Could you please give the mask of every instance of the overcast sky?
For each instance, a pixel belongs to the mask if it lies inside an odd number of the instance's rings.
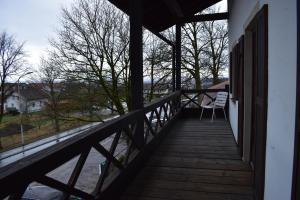
[[[19,42],[25,41],[25,48],[30,57],[28,58],[29,62],[36,65],[43,50],[44,52],[48,45],[48,39],[55,36],[55,29],[59,27],[59,18],[61,11],[62,6],[70,5],[73,0],[0,0],[0,31],[6,30],[9,34],[13,34]]]
[[[61,8],[68,6],[75,0],[0,0],[0,32],[6,30],[9,34],[13,34],[19,42],[25,41],[25,49],[29,55],[28,60],[30,64],[32,64],[34,68],[38,67],[39,58],[48,47],[48,39],[55,37],[55,31],[59,26],[59,17],[61,13]],[[224,0],[218,4],[221,8],[221,12],[222,11],[226,10],[226,0]]]

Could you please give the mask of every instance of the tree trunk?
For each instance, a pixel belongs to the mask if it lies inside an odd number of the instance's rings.
[[[149,98],[149,102],[151,102],[153,98],[154,88],[154,66],[152,65],[154,65],[152,62],[151,69],[151,82],[150,91]]]
[[[56,117],[54,120],[55,124],[55,131],[58,132],[60,131],[59,121]]]
[[[60,131],[60,128],[58,116],[58,113],[55,107],[54,114],[54,121],[55,131],[58,132]]]
[[[196,63],[195,66],[195,72],[194,76],[195,82],[195,89],[199,90],[202,89],[201,81],[200,72],[200,68],[199,64]]]
[[[53,117],[52,115],[54,122],[54,127],[56,132],[59,132],[60,130],[58,115],[59,114],[58,109],[58,102],[55,96],[54,86],[54,82],[52,83],[50,83],[50,91],[52,107]]]
[[[4,113],[4,107],[5,99],[4,88],[4,84],[2,84],[1,91],[1,98],[0,113],[0,122],[1,124],[3,119]]]
[[[200,72],[200,68],[198,64],[196,64],[195,69],[194,80],[195,78],[195,89],[197,90],[201,90],[202,88],[201,81]],[[198,104],[201,105],[202,99],[202,95],[200,95],[197,99]]]
[[[215,85],[219,83],[219,80],[218,75],[214,75],[213,73],[213,85]]]

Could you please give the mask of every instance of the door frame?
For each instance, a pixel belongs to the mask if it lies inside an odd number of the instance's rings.
[[[264,19],[263,28],[265,31],[263,36],[265,40],[263,42],[265,53],[264,51],[263,64],[264,68],[263,75],[263,85],[262,106],[263,110],[261,111],[262,115],[262,126],[260,129],[262,134],[258,135],[254,134],[256,125],[256,113],[257,111],[255,90],[259,87],[255,79],[258,75],[256,68],[259,58],[256,51],[254,55],[252,52],[252,86],[251,91],[252,95],[251,118],[251,129],[250,150],[250,163],[255,157],[255,162],[253,163],[254,175],[254,186],[255,198],[261,200],[264,198],[265,174],[266,150],[267,128],[267,117],[268,87],[268,5],[265,4],[257,13],[251,21],[245,31],[252,33],[251,39],[252,43],[252,47],[250,51],[255,52],[252,50],[260,48],[256,45],[258,44],[258,37],[255,37],[259,34],[254,35],[259,28],[258,27],[259,22],[262,23],[259,19]],[[245,55],[249,55],[247,52]]]

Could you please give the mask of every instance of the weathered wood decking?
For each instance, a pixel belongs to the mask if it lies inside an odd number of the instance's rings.
[[[171,199],[194,200],[245,200],[252,199],[252,172],[249,166],[241,161],[229,124],[225,121],[217,121],[213,122],[207,121],[200,121],[196,119],[180,119],[172,129],[159,147],[150,158],[133,182],[128,187],[121,199],[126,199],[135,200],[139,199],[146,200],[167,200]]]

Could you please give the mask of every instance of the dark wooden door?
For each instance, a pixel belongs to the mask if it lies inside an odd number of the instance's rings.
[[[253,81],[252,96],[252,114],[251,147],[251,163],[254,170],[255,195],[256,199],[262,200],[264,195],[265,166],[266,133],[267,116],[267,112],[268,74],[268,8],[266,4],[259,13],[255,17],[248,27],[248,31],[252,32],[252,43],[253,67]]]
[[[238,138],[238,142],[239,152],[242,157],[243,155],[243,149],[244,129],[244,36],[242,36],[239,41],[237,50],[238,52],[238,62],[239,74],[238,93]]]

